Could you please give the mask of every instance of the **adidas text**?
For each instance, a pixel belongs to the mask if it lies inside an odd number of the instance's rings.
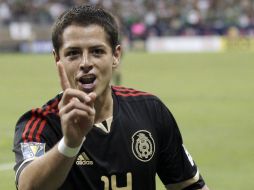
[[[77,160],[76,163],[76,165],[93,165],[93,161],[82,160],[81,162],[81,160]]]

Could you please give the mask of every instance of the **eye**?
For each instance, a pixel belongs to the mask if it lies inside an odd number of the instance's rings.
[[[80,51],[78,50],[73,49],[75,50],[70,50],[66,52],[65,56],[71,59],[73,59],[77,57],[78,57],[78,56],[80,53]]]
[[[104,54],[105,52],[103,49],[99,48],[95,48],[93,49],[92,50],[92,54],[97,57],[98,57]]]

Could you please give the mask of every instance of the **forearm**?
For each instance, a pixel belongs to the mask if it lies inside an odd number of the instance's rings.
[[[58,152],[57,145],[56,146],[46,153],[44,156],[37,158],[24,168],[20,175],[18,183],[19,190],[25,190],[35,189],[37,190],[44,189],[50,190],[59,188],[66,178],[72,166],[75,159],[75,157],[71,158],[69,158],[65,156]]]

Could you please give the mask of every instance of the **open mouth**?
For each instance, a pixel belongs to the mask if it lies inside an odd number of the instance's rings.
[[[83,84],[90,84],[94,83],[94,82],[96,78],[94,75],[85,75],[87,76],[83,76],[79,78],[79,82]]]
[[[85,92],[89,92],[93,91],[93,90],[95,86],[95,84],[96,76],[92,74],[88,75],[85,75],[81,77],[78,79],[79,83],[80,84],[82,89],[84,89]]]

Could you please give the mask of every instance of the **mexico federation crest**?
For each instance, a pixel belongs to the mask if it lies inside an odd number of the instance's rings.
[[[143,162],[147,162],[152,159],[153,156],[155,151],[155,144],[152,136],[151,133],[145,130],[138,130],[132,137],[132,151],[135,157],[139,160]]]

